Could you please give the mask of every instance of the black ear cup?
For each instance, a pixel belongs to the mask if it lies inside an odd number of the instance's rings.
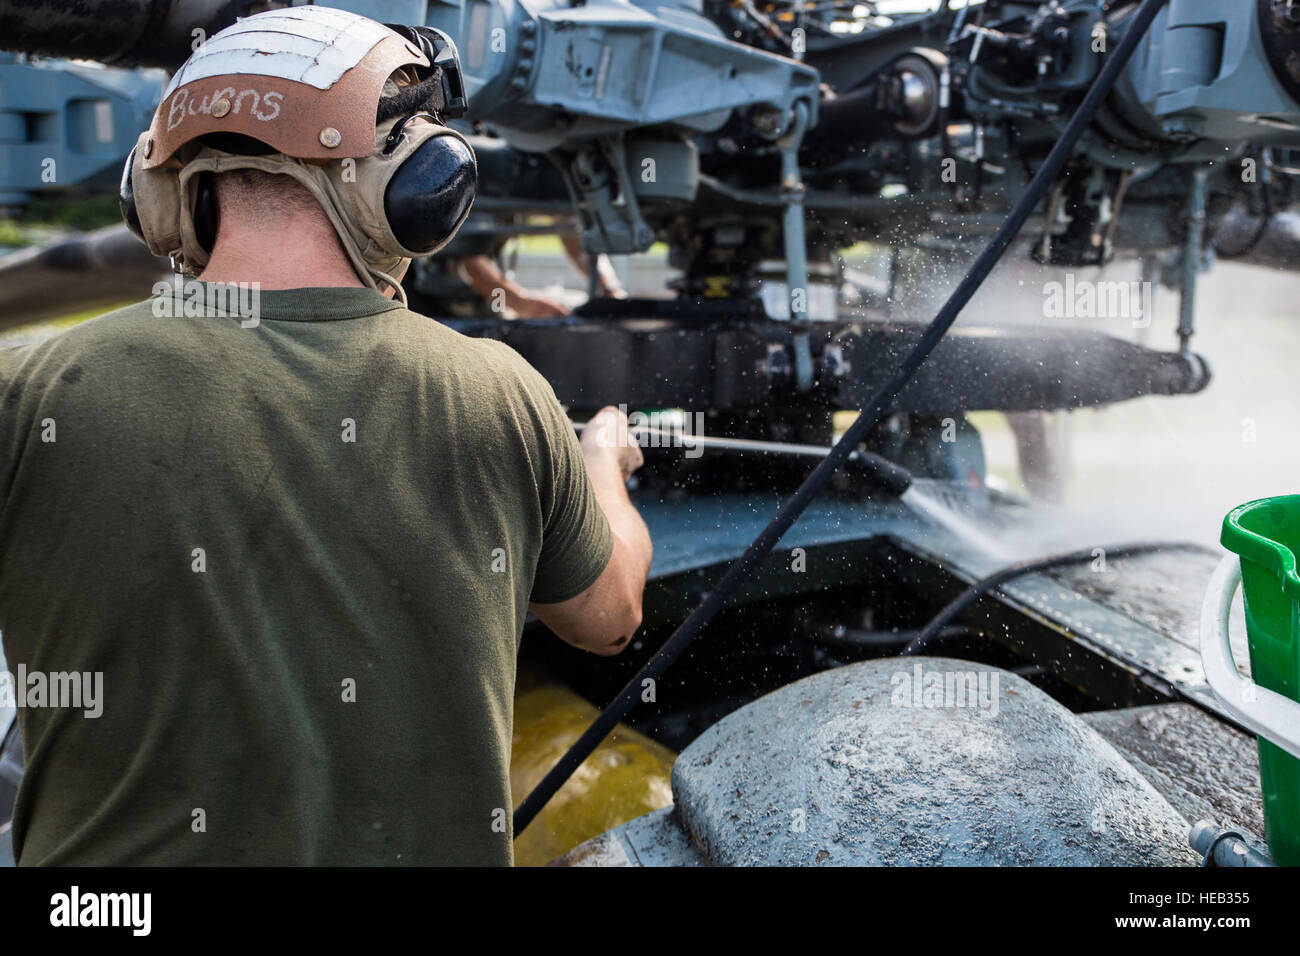
[[[212,173],[204,172],[197,177],[195,208],[193,218],[196,237],[201,247],[209,253],[213,250],[217,234],[218,224],[218,209],[212,185]]]
[[[122,217],[129,230],[138,238],[145,241],[136,205],[132,176],[133,166],[137,148],[133,147],[126,160],[119,189],[119,201]]]
[[[474,156],[468,145],[456,136],[441,135],[430,138],[419,147],[390,178],[384,197],[384,209],[393,236],[406,249],[418,254],[432,253],[449,241],[465,218],[474,199],[477,180]]]

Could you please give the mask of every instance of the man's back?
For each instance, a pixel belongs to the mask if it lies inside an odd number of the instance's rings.
[[[580,451],[547,384],[508,347],[465,338],[366,289],[334,288],[260,293],[260,324],[245,329],[237,318],[156,316],[149,302],[91,321],[39,346],[0,353],[0,488],[0,624],[10,671],[103,673],[102,715],[64,706],[20,710],[28,768],[13,817],[19,863],[509,863],[510,858],[508,763],[515,653],[528,603],[566,601],[592,584],[610,559],[611,535],[582,467]]]

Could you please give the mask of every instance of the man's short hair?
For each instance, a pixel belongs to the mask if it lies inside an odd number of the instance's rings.
[[[272,173],[253,169],[239,169],[220,173],[215,176],[213,186],[220,217],[230,216],[254,224],[273,225],[310,210],[324,217],[325,213],[311,192],[289,175]]]

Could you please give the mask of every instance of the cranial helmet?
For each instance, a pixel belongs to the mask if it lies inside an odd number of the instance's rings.
[[[425,27],[386,26],[354,14],[315,5],[261,13],[241,20],[207,39],[174,75],[152,120],[126,161],[120,193],[124,220],[155,254],[168,256],[187,274],[196,275],[206,266],[216,237],[217,211],[210,186],[213,174],[248,168],[291,176],[313,194],[326,212],[359,276],[370,286],[391,285],[402,302],[405,297],[393,276],[407,259],[434,253],[450,240],[469,214],[477,179],[475,156],[463,136],[442,124],[442,117],[463,115],[465,100],[455,45],[443,32]]]

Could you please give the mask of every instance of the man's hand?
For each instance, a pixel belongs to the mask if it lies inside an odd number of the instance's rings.
[[[630,432],[625,414],[609,405],[591,418],[579,441],[594,494],[611,527],[614,547],[609,563],[591,587],[570,600],[554,604],[533,604],[530,609],[555,633],[570,644],[604,655],[618,654],[629,642],[641,622],[643,592],[652,557],[652,545],[648,530],[629,498],[625,482],[643,462],[642,452]]]
[[[457,265],[465,280],[476,293],[496,307],[497,296],[501,296],[503,305],[522,318],[561,318],[570,315],[568,307],[556,299],[533,292],[506,276],[497,263],[485,255],[477,255],[458,260]]]
[[[620,409],[607,405],[590,419],[582,433],[580,443],[590,473],[594,468],[601,471],[603,458],[611,457],[618,468],[624,484],[645,461],[638,443],[630,430],[627,418]]]

